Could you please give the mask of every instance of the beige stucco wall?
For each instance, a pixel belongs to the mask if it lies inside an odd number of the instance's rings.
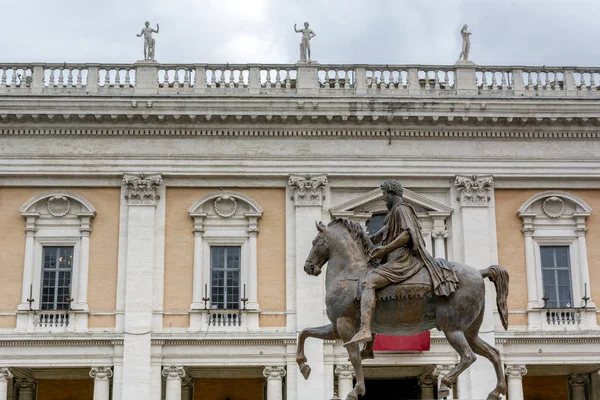
[[[219,188],[167,188],[166,202],[165,257],[165,278],[164,307],[166,314],[164,320],[164,327],[189,327],[189,317],[185,315],[168,315],[168,312],[180,312],[189,310],[192,299],[194,237],[192,232],[193,222],[188,213],[189,206],[205,195],[219,190]],[[258,283],[258,299],[261,309],[265,311],[285,311],[285,189],[268,188],[254,189],[240,188],[230,188],[252,198],[260,204],[265,212],[259,222],[260,232],[257,239]],[[285,326],[285,315],[280,315],[260,316],[261,327],[274,326]]]
[[[516,190],[500,189],[495,191],[496,217],[498,245],[499,263],[507,269],[510,275],[510,293],[508,301],[509,310],[526,310],[527,302],[527,283],[525,259],[525,248],[524,237],[521,231],[523,221],[517,216],[517,211],[525,201],[543,190]],[[600,238],[600,190],[580,190],[558,189],[569,192],[587,202],[593,209],[592,214],[587,220],[588,231],[587,236],[588,264],[589,264],[592,298],[596,301],[600,301],[600,247],[594,245]],[[511,314],[508,321],[512,325],[527,325],[527,318],[525,314]]]
[[[88,300],[90,311],[111,312],[115,310],[116,301],[118,245],[120,188],[61,188],[85,197],[96,208],[97,214],[92,221],[92,231],[90,245]],[[18,209],[28,200],[41,192],[58,188],[39,188],[1,187],[0,192],[0,240],[7,256],[0,259],[0,268],[3,272],[3,293],[0,297],[0,311],[15,311],[20,301],[21,295],[25,240],[24,220]],[[114,327],[114,316],[95,316],[91,315],[89,322],[91,328]],[[15,317],[0,317],[0,328],[15,327]]]

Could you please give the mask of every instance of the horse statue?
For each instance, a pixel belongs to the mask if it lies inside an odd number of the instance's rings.
[[[455,262],[449,262],[459,278],[459,288],[449,296],[439,297],[431,293],[423,296],[407,295],[389,296],[380,293],[388,288],[401,290],[403,283],[393,284],[378,291],[378,298],[372,325],[372,333],[402,336],[414,335],[434,328],[443,331],[449,343],[460,354],[460,362],[441,379],[437,395],[441,399],[448,396],[459,375],[476,361],[476,354],[486,357],[494,366],[497,377],[496,388],[488,395],[487,400],[497,400],[508,392],[499,351],[477,336],[484,317],[485,295],[484,277],[494,282],[497,293],[497,305],[503,327],[507,330],[508,322],[507,297],[509,276],[506,270],[497,264],[481,270]],[[358,276],[361,269],[373,267],[369,255],[374,246],[360,224],[344,218],[337,218],[326,226],[321,222],[316,223],[318,232],[304,266],[305,273],[318,277],[327,261],[326,282],[326,309],[331,325],[303,329],[298,335],[297,362],[304,379],[308,379],[311,371],[304,353],[305,340],[310,337],[326,340],[340,339],[347,343],[355,334],[360,326],[359,280]],[[361,351],[358,344],[347,345],[347,351],[356,375],[356,384],[351,392],[347,395],[346,400],[356,400],[366,392],[361,360],[373,357],[373,340]]]

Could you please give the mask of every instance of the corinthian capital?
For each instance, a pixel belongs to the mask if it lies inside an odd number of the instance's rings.
[[[9,369],[7,368],[0,368],[0,381],[6,381],[12,378],[13,376]]]
[[[159,175],[147,176],[142,174],[140,175],[125,175],[123,178],[123,182],[126,192],[125,197],[128,201],[128,205],[155,205],[160,198],[158,194],[158,189],[162,182],[161,176]]]
[[[294,200],[296,205],[313,205],[318,206],[322,205],[324,197],[323,191],[329,182],[325,175],[317,176],[313,176],[309,174],[302,176],[290,176],[288,183],[290,187],[294,190]]]
[[[460,194],[460,200],[463,206],[487,206],[489,201],[489,192],[493,185],[493,177],[490,176],[482,177],[475,175],[469,177],[465,176],[456,176],[454,182]]]
[[[335,375],[339,378],[347,378],[351,379],[354,377],[355,373],[354,368],[349,364],[343,364],[341,365],[337,365],[335,369]]]
[[[588,384],[590,380],[589,381],[589,376],[585,374],[573,374],[569,375],[569,382],[571,386],[584,386]]]

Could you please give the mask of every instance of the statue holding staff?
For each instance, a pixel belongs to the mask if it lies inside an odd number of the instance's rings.
[[[302,33],[302,40],[300,44],[300,61],[305,62],[311,62],[310,56],[311,58],[310,40],[317,35],[309,27],[309,23],[305,21],[304,25],[304,29],[297,29],[297,24],[294,24],[294,30],[298,33]]]
[[[152,36],[152,33],[159,33],[159,26],[157,22],[157,29],[150,28],[150,22],[146,21],[145,26],[141,31],[142,32],[136,35],[138,37],[144,36],[144,60],[154,60],[155,54],[155,40]]]
[[[459,56],[459,61],[463,60],[465,61],[469,61],[470,43],[470,38],[471,32],[468,31],[468,25],[464,24],[462,30],[461,28],[462,42],[462,50]]]

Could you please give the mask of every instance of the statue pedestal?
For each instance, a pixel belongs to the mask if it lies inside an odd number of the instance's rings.
[[[156,83],[158,79],[158,62],[155,60],[138,60],[136,63],[135,89],[135,94],[146,95],[157,95],[158,87]]]
[[[456,71],[455,69],[456,90],[458,95],[470,96],[477,95],[478,91],[476,79],[476,64],[469,60],[460,60],[455,63]]]

